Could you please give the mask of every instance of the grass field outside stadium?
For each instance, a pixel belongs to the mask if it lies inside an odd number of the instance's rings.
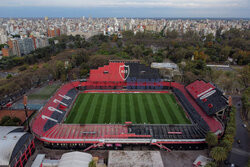
[[[190,124],[190,122],[186,116],[181,106],[177,103],[175,98],[173,94],[165,93],[83,93],[79,95],[65,121],[65,123],[76,124],[103,124],[107,123],[118,124],[122,124],[127,121],[130,121],[134,124],[144,124],[142,123],[151,124]]]

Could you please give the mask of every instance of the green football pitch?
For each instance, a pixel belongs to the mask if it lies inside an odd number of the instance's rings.
[[[123,123],[130,120],[134,124],[144,124],[142,123],[151,124],[189,124],[190,122],[186,117],[184,112],[181,106],[177,103],[175,98],[172,94],[162,93],[122,93],[118,94],[94,93],[84,93],[79,95],[74,104],[70,112],[65,121],[65,123],[80,124],[102,124],[109,123],[116,124]]]

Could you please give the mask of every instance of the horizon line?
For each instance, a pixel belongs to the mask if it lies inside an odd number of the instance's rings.
[[[245,19],[250,20],[250,17],[224,17],[226,16],[220,17],[139,17],[130,17],[122,16],[124,17],[118,16],[120,17],[113,16],[107,17],[103,16],[105,17],[88,16],[75,16],[71,17],[65,16],[48,16],[44,15],[46,16],[40,16],[28,17],[24,17],[14,16],[16,17],[6,16],[0,17],[0,18],[9,19],[21,19],[19,18],[28,19],[35,19],[42,18],[46,17],[55,19],[56,18],[70,18],[68,19],[75,18],[83,18],[81,17],[90,18],[116,18],[121,19],[119,18],[136,19],[223,19],[221,20],[235,19],[239,20],[240,19]]]

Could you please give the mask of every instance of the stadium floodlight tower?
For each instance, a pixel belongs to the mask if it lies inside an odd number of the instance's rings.
[[[23,100],[24,108],[25,114],[25,118],[26,116],[25,122],[27,122],[28,128],[28,132],[30,132],[30,129],[28,115],[27,106],[27,102],[28,98],[27,95],[24,95]]]

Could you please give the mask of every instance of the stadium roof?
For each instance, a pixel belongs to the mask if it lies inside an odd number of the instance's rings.
[[[19,140],[26,132],[19,132],[24,128],[22,127],[15,126],[15,127],[4,126],[0,126],[0,151],[0,166],[3,165],[4,165],[8,166],[11,159],[12,153],[16,145]]]
[[[92,155],[87,153],[79,152],[69,152],[71,153],[67,153],[63,154],[58,165],[58,167],[88,167],[90,161],[92,161]]]
[[[18,131],[23,131],[23,127],[21,126],[0,126],[0,133],[1,131],[0,135],[0,139],[1,139],[5,136],[9,134],[8,133],[15,131],[15,132]]]

